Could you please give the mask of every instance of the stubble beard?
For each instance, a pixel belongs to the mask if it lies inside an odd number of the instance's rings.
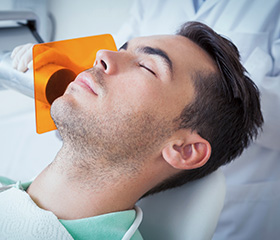
[[[142,168],[151,155],[157,152],[164,140],[171,136],[175,128],[172,121],[164,119],[147,112],[136,113],[132,111],[124,111],[116,106],[113,112],[109,112],[105,114],[96,116],[95,114],[84,112],[80,109],[76,109],[66,101],[59,100],[54,102],[52,109],[52,116],[63,140],[63,145],[67,150],[72,158],[74,164],[81,167],[88,172],[97,168],[98,166],[107,169],[114,169],[122,174],[134,174]],[[105,88],[103,80],[97,73],[96,77],[99,84]]]

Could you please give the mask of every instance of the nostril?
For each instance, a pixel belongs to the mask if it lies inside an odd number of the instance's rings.
[[[105,70],[107,70],[107,64],[102,60],[101,59],[101,63]]]

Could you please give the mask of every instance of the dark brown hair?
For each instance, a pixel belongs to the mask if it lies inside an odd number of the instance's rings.
[[[191,170],[185,170],[165,181],[149,191],[147,195],[182,185],[188,182],[205,176],[211,173],[217,169],[222,165],[228,163],[241,154],[243,151],[256,136],[263,123],[263,119],[260,107],[260,98],[258,89],[251,79],[247,76],[247,72],[240,62],[240,58],[239,53],[236,47],[232,42],[216,33],[211,28],[204,24],[197,22],[187,22],[181,26],[177,34],[186,37],[195,43],[206,52],[214,61],[219,71],[215,73],[199,71],[195,72],[192,78],[196,94],[194,101],[186,106],[182,112],[179,121],[180,128],[190,129],[196,132],[210,143],[212,150],[211,157],[205,165],[199,168]]]

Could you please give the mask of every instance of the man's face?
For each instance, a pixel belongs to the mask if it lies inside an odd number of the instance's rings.
[[[96,60],[93,67],[78,75],[75,81],[69,85],[64,95],[53,103],[51,113],[64,141],[71,144],[77,151],[91,157],[109,159],[115,162],[125,159],[138,159],[145,158],[149,155],[159,155],[162,146],[175,130],[177,125],[174,121],[180,114],[185,106],[195,97],[191,77],[195,70],[211,67],[211,60],[201,49],[185,37],[169,35],[167,36],[158,36],[137,38],[130,41],[117,52],[102,50],[97,53]]]

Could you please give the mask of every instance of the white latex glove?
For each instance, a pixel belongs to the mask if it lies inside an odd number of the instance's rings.
[[[13,61],[12,64],[13,68],[17,69],[19,71],[24,72],[28,70],[29,69],[33,68],[32,51],[34,44],[30,43],[22,45],[16,47],[12,52],[11,57]]]

